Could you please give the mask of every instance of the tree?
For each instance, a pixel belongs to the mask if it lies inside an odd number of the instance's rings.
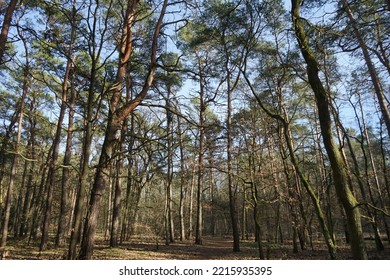
[[[9,30],[11,26],[11,22],[19,0],[11,0],[6,10],[6,12],[4,16],[3,22],[0,35],[0,65],[4,64],[4,59],[3,59],[5,51],[6,51],[6,46]]]
[[[303,21],[300,15],[300,7],[303,1],[295,0],[291,1],[292,6],[291,11],[294,30],[296,38],[303,57],[307,65],[307,74],[309,83],[314,93],[318,110],[318,114],[324,145],[327,152],[332,169],[336,191],[338,196],[345,211],[349,230],[351,238],[351,247],[354,258],[359,259],[367,259],[367,255],[363,238],[360,210],[357,206],[358,202],[354,196],[348,183],[345,166],[340,153],[334,141],[333,137],[331,116],[329,106],[329,97],[319,77],[319,66],[307,37]]]
[[[369,50],[361,32],[359,29],[358,25],[350,5],[347,0],[343,0],[342,3],[344,12],[346,13],[354,33],[358,42],[358,44],[363,54],[363,57],[370,75],[371,79],[380,108],[382,115],[388,131],[390,137],[390,113],[388,109],[388,102],[385,97],[383,90],[383,87],[381,83],[373,62],[369,53]]]
[[[136,19],[138,2],[129,0],[127,4],[125,15],[122,27],[122,31],[120,43],[118,47],[119,51],[119,56],[117,73],[115,82],[110,90],[111,96],[109,107],[109,112],[104,140],[98,166],[96,171],[87,214],[87,218],[85,223],[81,248],[79,258],[84,259],[89,259],[92,257],[101,197],[105,189],[106,174],[108,174],[112,160],[116,155],[117,149],[120,142],[123,122],[146,95],[153,81],[157,63],[158,40],[161,29],[163,25],[163,21],[168,2],[167,0],[164,1],[161,10],[153,35],[151,45],[150,63],[147,75],[142,89],[135,98],[126,102],[122,107],[120,103],[122,88],[122,84],[125,76],[126,66],[132,53],[132,46],[133,42],[132,33],[132,27]]]
[[[18,167],[18,162],[20,150],[20,145],[22,133],[22,125],[24,117],[25,109],[25,102],[30,86],[31,81],[29,77],[29,70],[30,64],[29,51],[27,43],[20,30],[19,29],[19,34],[23,42],[25,53],[24,77],[23,80],[22,93],[19,104],[18,112],[17,133],[16,140],[14,144],[14,155],[12,161],[10,177],[9,185],[8,185],[5,203],[4,218],[2,222],[2,236],[0,245],[0,249],[6,247],[7,241],[9,224],[10,220],[11,210],[13,191]],[[0,60],[2,54],[0,52]],[[1,51],[1,45],[0,48]]]
[[[91,0],[86,12],[80,7],[81,11],[84,16],[79,24],[83,35],[79,40],[85,43],[86,48],[81,50],[75,60],[77,72],[79,72],[80,80],[81,85],[86,84],[85,88],[79,96],[79,105],[82,112],[83,120],[82,128],[83,126],[82,144],[80,162],[80,173],[78,179],[73,221],[71,225],[71,233],[68,252],[68,259],[76,259],[77,255],[77,245],[80,241],[85,208],[84,201],[87,195],[91,169],[91,157],[94,134],[99,132],[97,126],[103,105],[101,100],[105,93],[107,76],[103,71],[109,72],[111,64],[109,60],[112,55],[115,48],[109,45],[113,43],[110,39],[115,33],[109,34],[109,18],[114,18],[113,1],[107,3],[95,2]],[[110,50],[104,60],[101,59],[106,50]],[[100,13],[105,16],[98,17]]]

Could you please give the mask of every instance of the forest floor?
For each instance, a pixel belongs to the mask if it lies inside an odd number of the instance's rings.
[[[241,251],[236,253],[232,251],[232,240],[219,237],[205,237],[202,245],[196,245],[191,241],[177,241],[166,246],[164,240],[146,239],[134,238],[130,243],[126,243],[116,248],[110,248],[107,242],[102,239],[97,240],[94,250],[94,259],[99,260],[236,260],[240,260],[259,259],[257,243],[253,241],[241,241]],[[274,260],[325,260],[329,259],[328,253],[324,244],[317,242],[313,244],[313,248],[308,248],[297,253],[292,253],[292,246],[290,242],[286,242],[283,244],[263,243],[264,258]],[[27,241],[21,240],[16,242],[11,240],[6,248],[4,259],[21,260],[36,260],[40,259],[53,260],[60,260],[66,258],[67,248],[54,249],[53,244],[49,244],[48,250],[40,253],[38,243],[28,245]],[[369,259],[390,259],[390,244],[386,241],[385,246],[385,250],[381,252],[377,252],[373,241],[367,239],[367,248]],[[338,245],[338,259],[351,259],[351,255],[349,245]]]

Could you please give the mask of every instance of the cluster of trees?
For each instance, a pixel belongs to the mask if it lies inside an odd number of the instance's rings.
[[[357,259],[367,259],[365,238],[374,238],[377,251],[384,250],[384,239],[390,240],[389,217],[390,194],[389,159],[390,114],[389,108],[390,1],[343,1],[215,0],[211,1],[83,0],[35,0],[25,1],[9,0],[0,5],[1,34],[0,41],[0,173],[1,249],[6,248],[8,239],[39,240],[40,252],[49,246],[68,247],[68,259],[91,259],[97,233],[103,235],[113,248],[135,235],[163,237],[167,245],[175,240],[194,239],[200,245],[205,235],[233,235],[233,251],[240,251],[240,239],[256,238],[260,258],[264,258],[263,241],[281,243],[290,238],[295,253],[310,246],[318,239],[325,243],[332,259],[337,258],[337,243],[350,243],[352,256]]]

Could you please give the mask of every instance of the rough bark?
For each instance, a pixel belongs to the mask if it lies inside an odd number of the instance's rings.
[[[110,247],[117,247],[118,245],[120,229],[121,207],[122,180],[122,176],[123,162],[122,156],[121,154],[118,158],[116,165],[116,178],[114,194],[113,208],[112,219],[111,229],[110,242]],[[123,129],[122,134],[123,136],[126,130],[127,129]],[[119,149],[122,150],[122,148]]]

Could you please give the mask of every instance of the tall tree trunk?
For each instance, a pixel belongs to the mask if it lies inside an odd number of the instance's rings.
[[[121,203],[122,181],[123,158],[122,154],[118,158],[116,165],[116,179],[114,193],[113,211],[112,216],[111,232],[110,239],[110,247],[117,247],[118,245],[120,229],[121,207]],[[125,125],[122,132],[122,135],[124,135],[126,130]],[[120,151],[122,151],[122,148],[120,148]],[[120,142],[123,143],[123,140]]]
[[[307,64],[307,73],[310,85],[314,93],[318,110],[319,119],[324,145],[328,155],[332,170],[336,192],[340,200],[345,211],[351,239],[351,248],[354,259],[367,259],[367,255],[364,242],[361,221],[361,216],[357,201],[351,191],[348,181],[343,160],[341,155],[333,139],[332,124],[330,112],[329,108],[330,104],[326,91],[319,77],[319,66],[309,44],[304,28],[302,19],[300,16],[300,7],[303,1],[297,0],[292,0],[292,18],[295,34],[302,54]]]
[[[387,196],[387,199],[390,199],[390,183],[388,177],[388,167],[386,161],[387,161],[386,157],[387,157],[385,150],[385,146],[383,132],[383,124],[381,121],[380,126],[380,146],[382,162],[382,169],[384,185]],[[387,223],[388,222],[385,222],[385,226],[387,238],[387,239],[390,244],[390,229]]]
[[[360,168],[358,161],[355,154],[354,149],[348,136],[347,141],[349,148],[355,167],[355,172],[357,176],[357,181],[360,188],[361,194],[364,201],[367,202],[367,196],[365,187],[367,187],[370,200],[372,204],[376,207],[376,200],[374,197],[372,184],[371,179],[371,174],[369,171],[369,162],[368,158],[370,158],[371,167],[373,171],[373,175],[375,184],[380,194],[379,184],[375,164],[372,157],[370,141],[367,130],[360,93],[358,96],[358,101],[359,107],[361,114],[359,118],[359,116],[356,107],[352,104],[353,109],[356,117],[362,138],[360,142],[360,146],[362,151],[364,163],[365,179],[366,184],[364,186],[363,180],[363,176],[361,175]],[[378,251],[382,251],[384,248],[379,231],[377,213],[371,209],[367,206],[365,206],[368,216],[369,220],[374,232],[376,247]],[[365,147],[364,142],[367,142]],[[344,128],[341,129],[345,132]],[[341,123],[339,126],[341,127]]]
[[[13,134],[14,127],[18,120],[18,111],[16,111],[12,117],[9,124],[8,125],[4,134],[4,138],[1,144],[0,153],[0,209],[3,209],[4,197],[3,182],[5,177],[5,173],[6,163],[8,159],[9,154],[8,156],[7,150],[9,150],[12,137],[11,135]],[[19,104],[18,107],[20,106]]]
[[[67,136],[65,153],[63,163],[64,166],[63,169],[61,187],[61,201],[59,219],[56,238],[55,243],[56,247],[61,247],[64,245],[66,233],[69,227],[71,210],[70,206],[71,192],[70,188],[71,184],[72,178],[70,174],[72,153],[73,135],[74,112],[75,100],[75,91],[73,81],[70,82],[72,83],[71,90],[71,95],[69,105],[69,112],[68,121]]]
[[[36,137],[35,139],[36,131],[35,133],[36,127],[36,120],[35,116],[31,116],[31,111],[29,121],[30,125],[29,134],[29,138],[27,146],[28,148],[28,156],[31,160],[28,166],[28,173],[26,187],[26,192],[22,212],[19,232],[19,236],[23,237],[27,235],[29,214],[32,203],[33,193],[34,195],[33,188],[33,180],[35,172],[36,160]],[[35,108],[34,102],[32,100],[31,108]]]
[[[166,223],[167,231],[168,235],[166,241],[168,244],[175,241],[174,231],[173,212],[172,184],[173,176],[173,126],[172,128],[173,123],[173,119],[171,111],[172,104],[170,99],[171,97],[171,89],[168,85],[168,93],[166,101],[166,105],[167,127],[166,129],[167,133],[167,167],[166,190]]]
[[[100,60],[99,55],[101,49],[92,48],[89,55],[90,55],[91,63],[89,74],[89,85],[87,97],[87,102],[84,109],[84,114],[85,116],[83,130],[84,132],[82,146],[82,151],[80,161],[80,174],[78,180],[75,205],[73,213],[73,219],[70,232],[71,233],[68,251],[68,259],[77,259],[77,244],[80,242],[82,230],[82,226],[85,209],[85,200],[90,182],[89,181],[89,174],[91,169],[89,165],[91,154],[91,148],[93,137],[94,118],[95,119],[94,113],[96,89],[97,75]],[[96,19],[95,17],[92,26],[93,28],[91,32],[91,41],[97,40],[96,35]],[[96,14],[99,8],[97,4],[93,13]]]
[[[237,200],[236,190],[234,189],[233,182],[233,172],[232,168],[233,154],[232,124],[232,96],[234,88],[231,86],[230,77],[231,73],[228,69],[227,80],[227,84],[228,88],[227,93],[228,93],[227,112],[227,172],[228,180],[229,200],[230,212],[232,224],[233,240],[233,252],[240,252],[240,240],[238,222]],[[226,64],[226,70],[228,67]]]
[[[0,245],[0,248],[4,248],[7,242],[10,218],[11,211],[12,199],[17,171],[18,166],[19,154],[19,147],[21,139],[22,131],[22,127],[24,116],[25,100],[30,87],[29,72],[29,54],[27,44],[21,33],[19,31],[19,36],[22,38],[25,50],[25,60],[26,64],[23,72],[24,74],[24,79],[22,93],[20,100],[20,104],[18,120],[18,128],[16,140],[14,144],[14,153],[11,166],[11,171],[10,178],[5,201],[4,212],[4,216],[2,225],[2,233]],[[1,53],[0,54],[0,65],[1,63]],[[11,5],[13,1],[9,4]],[[1,52],[1,45],[0,50]]]
[[[188,231],[189,229],[188,235],[188,239],[190,239],[191,240],[193,236],[193,202],[195,182],[196,170],[196,165],[194,161],[193,168],[192,177],[190,187],[189,206],[189,212]]]
[[[182,241],[186,239],[185,230],[185,217],[184,213],[185,199],[185,166],[184,149],[183,136],[183,132],[181,128],[181,121],[179,116],[177,116],[177,129],[179,137],[179,141],[180,163],[180,192],[179,209],[180,231],[180,240]]]
[[[130,115],[129,139],[129,143],[127,148],[127,152],[128,156],[127,159],[128,163],[127,170],[127,179],[125,201],[123,218],[122,222],[121,239],[121,244],[125,240],[127,240],[128,235],[131,230],[131,224],[132,220],[131,215],[132,211],[131,210],[134,205],[132,198],[137,197],[138,192],[132,195],[133,190],[135,189],[135,185],[133,175],[133,171],[135,160],[135,156],[133,155],[134,151],[135,140],[134,135],[134,114]],[[129,95],[131,91],[128,91]],[[138,199],[135,200],[138,202]]]
[[[142,89],[138,95],[133,99],[120,106],[120,101],[122,93],[122,86],[125,76],[128,63],[132,53],[132,27],[136,19],[138,0],[129,0],[128,2],[122,29],[122,35],[119,48],[120,50],[116,80],[114,85],[111,90],[112,94],[110,101],[109,111],[106,129],[101,153],[96,171],[83,233],[82,243],[79,255],[79,259],[91,259],[93,254],[93,250],[97,228],[98,220],[100,209],[101,198],[105,190],[106,182],[106,174],[109,174],[111,164],[113,159],[115,159],[118,147],[120,141],[123,122],[129,115],[140,103],[147,93],[152,84],[157,64],[157,51],[159,34],[163,24],[163,20],[168,2],[167,0],[164,1],[161,10],[153,35],[153,40],[151,48],[151,57],[149,69]]]
[[[62,127],[67,107],[68,99],[68,83],[70,76],[71,69],[73,68],[73,63],[69,55],[68,57],[64,77],[62,84],[61,101],[60,111],[57,123],[56,131],[52,146],[53,146],[49,167],[47,183],[47,191],[46,196],[44,218],[43,223],[42,236],[40,246],[40,251],[45,251],[47,247],[52,210],[53,195],[55,184],[57,164],[58,164],[59,152],[62,131]],[[71,43],[69,47],[69,54],[73,54],[73,44]]]
[[[82,148],[82,155],[80,159],[80,174],[78,180],[78,184],[77,188],[73,222],[71,226],[71,233],[68,252],[68,259],[76,259],[77,255],[77,249],[76,251],[77,244],[80,239],[82,230],[82,222],[85,210],[84,201],[86,196],[89,183],[89,178],[90,168],[89,164],[91,153],[91,148],[93,135],[94,115],[93,111],[95,95],[95,84],[97,77],[97,59],[93,59],[92,61],[90,73],[90,83],[88,91],[87,104],[86,103],[84,126],[83,128],[84,132]]]
[[[73,52],[76,35],[76,4],[74,0],[73,4],[70,43],[67,55],[69,66],[69,72],[70,93],[69,106],[67,135],[65,153],[63,163],[63,169],[61,187],[61,201],[59,219],[55,244],[56,247],[60,247],[64,245],[64,239],[70,223],[70,188],[71,178],[70,173],[72,153],[73,136],[74,110],[76,99],[76,95],[74,81],[74,71]],[[67,91],[69,87],[65,84],[63,90]],[[64,83],[66,83],[68,79],[64,79]]]
[[[46,187],[47,174],[49,167],[49,165],[51,158],[53,146],[52,145],[46,155],[42,153],[42,162],[38,174],[41,174],[40,182],[37,190],[34,190],[32,208],[32,223],[28,243],[29,245],[32,239],[37,239],[38,235],[38,231],[40,227],[39,222],[41,219],[42,213],[44,206],[44,194],[46,190],[45,185]]]
[[[203,66],[200,58],[198,62],[199,70],[200,99],[199,122],[199,142],[198,165],[197,192],[197,218],[195,239],[195,243],[201,245],[203,242],[203,236],[202,238],[203,230],[203,188],[204,166],[204,153],[205,147],[204,143],[205,139],[205,120],[204,115],[206,110],[205,97],[204,79]]]
[[[20,1],[18,0],[11,0],[6,10],[6,12],[4,16],[2,27],[0,35],[0,65],[4,64],[3,56],[4,56],[7,40],[9,31],[11,24],[12,18],[18,2]]]
[[[367,46],[361,33],[352,11],[349,4],[347,0],[342,0],[341,2],[343,5],[344,10],[348,17],[351,26],[358,41],[361,50],[372,81],[377,99],[379,103],[380,108],[384,121],[386,125],[389,137],[390,137],[390,113],[388,107],[389,104],[386,100],[380,80],[370,56]]]

